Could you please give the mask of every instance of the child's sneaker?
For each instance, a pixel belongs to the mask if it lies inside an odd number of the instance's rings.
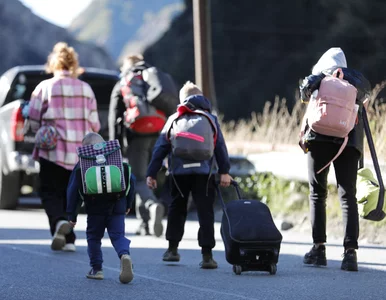
[[[86,277],[90,279],[102,280],[104,279],[103,270],[97,270],[93,268],[87,273]]]
[[[317,266],[327,266],[326,254],[326,250],[325,245],[320,245],[317,247],[314,245],[309,252],[305,254],[303,261],[304,264],[311,264]]]
[[[59,220],[56,225],[56,229],[51,245],[51,249],[55,251],[60,250],[64,247],[66,243],[65,236],[66,235],[71,232],[72,228],[69,222],[63,220]]]
[[[216,269],[218,266],[217,262],[214,260],[212,254],[203,254],[202,257],[203,258],[200,264],[200,267],[203,269]]]
[[[347,271],[358,271],[358,267],[356,250],[354,249],[347,249],[343,255],[343,261],[342,259],[341,269]]]
[[[164,253],[163,257],[163,261],[172,262],[179,262],[180,260],[180,255],[177,250],[178,249],[169,249]]]
[[[119,278],[120,282],[125,284],[130,282],[133,280],[134,276],[133,271],[133,267],[132,263],[131,258],[128,254],[125,254],[121,256],[121,268]]]

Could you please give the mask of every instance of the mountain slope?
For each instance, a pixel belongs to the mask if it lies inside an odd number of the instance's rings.
[[[168,29],[171,19],[181,12],[184,6],[182,0],[148,0],[144,1],[132,0],[98,0],[91,3],[89,7],[76,18],[74,20],[68,29],[71,32],[80,40],[85,41],[93,42],[106,48],[115,60],[129,51],[143,51],[144,48],[157,39]]]
[[[65,41],[78,52],[81,66],[89,66],[115,69],[116,67],[110,56],[101,48],[94,45],[80,42],[76,40],[64,29],[47,22],[33,14],[30,9],[24,6],[21,2],[13,0],[2,0],[0,3],[0,38],[1,42],[0,53],[0,73],[16,65],[29,64],[44,64],[54,44],[59,41]]]

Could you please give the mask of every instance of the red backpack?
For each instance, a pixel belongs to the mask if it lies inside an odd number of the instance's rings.
[[[124,116],[124,122],[126,126],[136,133],[145,134],[151,134],[160,132],[165,124],[167,119],[165,113],[157,109],[147,101],[146,97],[148,86],[144,80],[141,72],[131,72],[121,80],[121,91],[126,108]]]

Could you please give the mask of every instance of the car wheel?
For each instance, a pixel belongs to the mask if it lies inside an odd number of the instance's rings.
[[[17,206],[20,193],[20,172],[13,172],[6,175],[3,174],[2,170],[1,159],[0,161],[0,209],[15,209]]]

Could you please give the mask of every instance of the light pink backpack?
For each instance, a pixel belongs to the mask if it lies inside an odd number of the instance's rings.
[[[344,75],[341,68],[337,68],[332,75],[327,75],[321,82],[317,96],[317,97],[311,100],[307,109],[307,122],[311,129],[317,133],[329,136],[344,138],[344,142],[335,157],[325,166],[316,173],[319,173],[327,167],[341,154],[348,142],[348,135],[355,125],[357,120],[358,106],[356,103],[357,89],[347,81],[342,79]]]

